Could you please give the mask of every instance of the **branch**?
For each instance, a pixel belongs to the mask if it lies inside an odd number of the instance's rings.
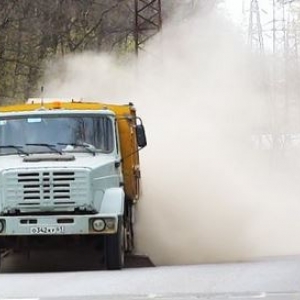
[[[113,10],[119,7],[121,3],[126,1],[128,0],[120,0],[119,2],[115,4],[110,8],[104,11],[101,16],[100,20],[89,30],[86,33],[78,43],[74,46],[73,45],[72,51],[74,51],[83,43],[85,39],[99,27],[103,21],[104,18],[106,14],[107,14]]]
[[[14,59],[10,58],[0,57],[0,61],[15,63],[17,63],[24,66],[31,68],[38,69],[42,69],[39,66],[31,64],[22,60],[18,59]]]

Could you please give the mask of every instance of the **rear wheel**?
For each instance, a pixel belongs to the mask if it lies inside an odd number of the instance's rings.
[[[111,235],[107,235],[106,238],[105,244],[106,268],[109,270],[121,270],[124,265],[124,228],[123,219],[121,216],[118,221],[118,228],[117,233]]]

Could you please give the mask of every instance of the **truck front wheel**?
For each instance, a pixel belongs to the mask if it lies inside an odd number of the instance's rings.
[[[109,235],[106,236],[105,245],[106,267],[109,270],[121,270],[124,265],[124,254],[125,250],[124,243],[124,229],[123,218],[120,217],[118,221],[118,228],[117,233]]]

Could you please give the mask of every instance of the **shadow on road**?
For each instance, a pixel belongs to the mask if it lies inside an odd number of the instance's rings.
[[[48,250],[36,250],[32,251],[28,254],[20,253],[8,253],[2,258],[1,273],[49,272],[65,272],[82,271],[103,270],[105,269],[104,262],[104,257],[100,251],[82,248],[78,249]],[[127,255],[125,258],[125,268],[153,267],[154,266],[148,257],[139,255]]]

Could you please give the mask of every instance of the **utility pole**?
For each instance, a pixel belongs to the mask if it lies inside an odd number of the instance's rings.
[[[297,27],[299,11],[294,11],[292,2],[285,2],[286,12],[286,22],[285,31],[284,54],[285,74],[285,114],[286,122],[289,131],[293,131],[294,132],[299,131],[299,120],[300,107],[299,98],[300,94],[299,83],[300,78],[299,69],[298,41],[299,28]]]
[[[294,0],[272,0],[273,11],[272,30],[272,37],[273,41],[272,46],[273,57],[272,78],[272,101],[275,108],[275,122],[277,129],[278,137],[280,137],[280,143],[279,147],[282,149],[289,143],[292,135],[300,130],[299,121],[300,105],[299,101],[300,93],[299,85],[300,75],[299,71],[298,40],[299,28],[297,28],[299,10],[295,12],[293,4]]]
[[[248,43],[250,46],[252,50],[257,51],[257,50],[261,53],[259,54],[264,54],[264,48],[263,33],[260,14],[260,9],[259,5],[258,0],[251,0],[250,9],[249,23],[248,32]]]
[[[272,25],[272,37],[273,41],[272,46],[273,55],[279,57],[284,57],[285,44],[286,24],[286,14],[285,5],[284,1],[278,0],[272,0],[272,7],[273,13],[272,11],[273,16]]]
[[[281,156],[284,150],[286,142],[285,139],[286,136],[285,131],[285,123],[286,119],[285,106],[286,97],[285,99],[285,76],[284,67],[285,45],[286,24],[285,21],[285,8],[283,2],[279,0],[272,0],[272,19],[271,26],[272,24],[271,32],[272,46],[271,50],[273,56],[270,76],[271,82],[271,124],[273,147],[274,162],[276,165],[277,158]]]
[[[161,0],[134,0],[135,14],[135,26],[134,33],[135,51],[137,55],[147,41],[161,30],[162,24],[162,17]]]
[[[293,8],[293,0],[273,0],[273,50],[274,60],[273,64],[274,90],[274,98],[277,98],[276,102],[282,107],[281,111],[281,127],[284,132],[299,130],[296,126],[299,122],[300,105],[298,100],[300,95],[299,84],[299,69],[298,40],[299,28],[297,28],[298,17],[299,11],[295,11]]]

